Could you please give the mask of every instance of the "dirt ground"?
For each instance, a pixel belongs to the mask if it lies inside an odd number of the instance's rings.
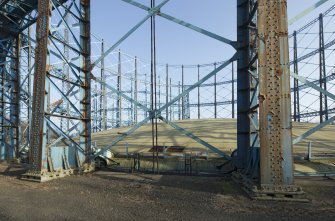
[[[37,183],[21,180],[17,178],[23,171],[21,167],[7,167],[1,163],[0,168],[0,220],[87,220],[231,220],[301,220],[305,221],[314,220],[335,220],[335,180],[329,177],[297,178],[296,183],[306,191],[310,203],[277,202],[269,201],[257,201],[249,199],[237,184],[232,181],[230,177],[216,176],[157,175],[133,173],[122,173],[105,170],[83,175],[76,175],[44,183]]]

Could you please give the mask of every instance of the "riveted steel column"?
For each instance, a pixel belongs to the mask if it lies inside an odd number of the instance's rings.
[[[6,148],[5,141],[5,129],[4,125],[5,121],[4,122],[5,112],[4,97],[5,89],[4,91],[5,79],[5,68],[6,54],[5,49],[1,44],[0,47],[0,92],[0,160],[4,160],[5,158],[5,146]]]
[[[29,98],[28,97],[27,114],[28,123],[27,140],[27,145],[31,144],[30,143],[30,139],[31,121],[32,110],[31,109],[32,103],[32,99],[31,86],[32,76],[31,69],[33,68],[32,65],[32,53],[31,34],[31,25],[28,29],[28,64],[27,62],[28,68],[27,72],[28,74],[28,83],[27,81],[28,86],[28,90],[27,90]]]
[[[80,44],[82,49],[81,56],[81,66],[80,77],[83,83],[83,84],[80,88],[80,109],[82,113],[83,117],[81,124],[80,145],[85,152],[85,162],[90,165],[91,161],[91,101],[91,75],[90,71],[91,63],[91,43],[90,20],[90,0],[80,0],[80,8],[82,19],[80,22]]]
[[[48,49],[47,51],[48,44],[49,28],[51,13],[51,4],[50,0],[40,0],[38,3],[38,17],[36,27],[36,39],[37,43],[35,51],[35,65],[34,82],[32,104],[32,115],[31,124],[32,126],[30,131],[31,135],[30,146],[30,166],[31,164],[30,172],[37,175],[47,171],[46,136],[46,122],[44,119],[45,113],[47,110],[47,106],[46,102],[47,98],[46,90],[46,73],[48,70]]]
[[[258,57],[260,84],[259,102],[260,118],[260,173],[260,181],[261,187],[275,190],[275,186],[288,185],[293,185],[292,133],[290,85],[289,61],[288,40],[287,0],[258,0],[258,22],[259,52]]]

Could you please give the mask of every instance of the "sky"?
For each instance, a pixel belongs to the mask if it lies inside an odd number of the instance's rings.
[[[211,38],[157,16],[156,21],[156,48],[158,64],[166,64],[179,66],[169,71],[173,84],[177,85],[181,78],[181,65],[192,65],[213,63],[226,60],[232,57],[235,50],[230,46]],[[164,13],[183,20],[231,40],[236,40],[236,0],[171,0],[160,10]],[[91,28],[94,35],[104,39],[107,45],[111,46],[142,19],[147,15],[146,11],[119,0],[92,0],[91,13]],[[150,18],[118,47],[123,53],[128,54],[132,58],[136,55],[142,62],[143,70],[139,70],[142,74],[150,70]],[[318,46],[317,34],[319,25],[315,23],[312,30],[307,31],[316,33],[306,35],[302,32],[298,38],[299,43],[298,58]],[[318,92],[306,88],[300,95],[302,113],[318,110]],[[300,74],[311,80],[318,79],[318,54],[305,61],[316,65],[307,65],[303,62],[299,63]],[[288,0],[288,18],[290,19],[320,0]],[[315,18],[334,4],[335,0],[331,0],[289,27],[289,34]],[[217,90],[218,100],[227,100],[231,94],[231,90],[227,84]],[[185,84],[194,84],[197,80],[196,69],[185,70]],[[214,98],[212,88],[205,88],[201,93],[201,100],[210,102]],[[231,75],[229,66],[221,72],[217,74],[218,82],[229,80]],[[124,73],[132,73],[133,61],[127,61],[121,60],[126,64],[121,66]],[[326,30],[330,33],[326,37],[327,41],[333,39],[333,29],[330,17],[330,25],[325,21]],[[117,57],[114,53],[107,62],[112,66],[115,72],[117,69]],[[215,68],[209,65],[207,69],[201,69],[201,77]],[[145,5],[150,7],[150,0],[134,0]],[[191,103],[196,101],[196,90],[190,94]],[[165,76],[164,67],[160,66],[159,75]],[[335,84],[329,84],[329,90],[335,90]],[[333,71],[333,66],[327,68],[327,74]],[[292,52],[292,39],[290,39],[290,52]],[[331,55],[333,51],[327,51],[327,58]],[[333,58],[328,59],[328,64],[332,64]],[[127,87],[127,82],[123,82],[123,87]],[[163,1],[156,0],[156,5]],[[207,83],[213,82],[212,77]],[[223,105],[221,108],[230,108]],[[229,109],[226,113],[232,113]],[[98,43],[98,54],[100,51]],[[97,58],[93,56],[93,61]],[[131,69],[125,71],[127,67]]]
[[[156,22],[156,43],[157,59],[158,63],[181,64],[196,64],[211,63],[228,59],[233,55],[234,51],[231,47],[211,38],[181,26],[158,16]],[[230,39],[236,40],[236,0],[171,0],[160,10],[163,12]],[[146,11],[119,0],[93,0],[91,12],[92,26],[92,33],[102,38],[110,45],[114,43],[137,23],[146,15]],[[136,56],[146,60],[150,60],[150,20],[149,20],[119,46],[122,51],[128,54]],[[317,0],[288,0],[288,17],[291,18],[309,6],[317,2]],[[301,26],[309,18],[313,18],[320,12],[325,10],[330,5],[334,3],[334,0],[330,1],[308,16],[300,22],[296,22],[296,27]],[[148,6],[150,5],[150,0],[136,0],[139,2]],[[156,4],[160,4],[161,0],[156,0]],[[295,25],[292,25],[289,30],[293,30]]]

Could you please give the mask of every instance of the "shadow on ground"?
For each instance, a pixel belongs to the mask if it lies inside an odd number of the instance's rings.
[[[5,176],[13,177],[17,177],[18,178],[28,170],[28,165],[24,164],[17,164],[11,163],[9,164],[5,162],[1,162],[0,165],[0,175]]]

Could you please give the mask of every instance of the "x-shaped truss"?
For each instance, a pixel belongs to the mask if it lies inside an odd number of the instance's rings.
[[[124,133],[113,140],[110,144],[105,146],[98,152],[94,155],[96,156],[110,149],[126,137],[133,133],[151,119],[157,118],[168,124],[180,132],[222,156],[229,158],[225,153],[196,136],[183,128],[161,116],[161,112],[175,103],[181,98],[189,93],[224,68],[230,63],[236,59],[236,54],[233,57],[219,66],[214,70],[194,84],[189,87],[185,91],[157,110],[150,110],[145,106],[139,103],[133,99],[121,92],[104,82],[93,76],[91,77],[101,84],[102,84],[112,92],[117,94],[145,111],[151,113],[145,119],[135,125],[125,133]],[[237,43],[228,39],[184,21],[161,12],[160,9],[170,0],[165,0],[160,4],[153,8],[151,8],[132,0],[121,0],[148,12],[148,14],[113,45],[100,56],[91,66],[91,70],[113,51],[126,39],[133,33],[152,16],[158,15],[166,19],[200,33],[229,45],[236,49]],[[295,144],[299,142],[313,133],[335,120],[335,116],[327,121],[319,125],[296,138],[293,142]],[[325,94],[331,98],[335,99],[335,96],[312,83],[293,73],[292,76],[320,92]],[[54,143],[58,142],[65,138],[70,138],[66,133],[60,133],[62,134]],[[70,94],[68,93],[72,91],[71,88],[67,94],[62,94],[62,98],[74,96],[74,93]],[[255,128],[258,129],[258,122],[251,121]],[[76,126],[75,124],[70,130],[72,131]],[[73,66],[69,61],[69,66]],[[255,95],[252,99],[256,99]],[[254,107],[258,109],[258,106]],[[74,142],[71,138],[70,140]]]
[[[133,99],[121,92],[104,82],[94,77],[93,78],[99,83],[104,85],[113,92],[117,94],[145,111],[149,112],[149,116],[144,119],[140,122],[135,125],[125,133],[124,133],[113,140],[110,144],[104,147],[94,155],[97,156],[106,151],[110,149],[126,137],[133,133],[151,119],[159,119],[168,124],[176,130],[193,139],[199,143],[203,145],[214,152],[228,159],[230,158],[227,154],[215,147],[183,128],[163,117],[161,114],[164,110],[172,105],[183,97],[190,93],[191,91],[199,86],[210,78],[214,76],[220,71],[227,66],[236,59],[235,55],[227,61],[223,63],[216,68],[211,72],[194,84],[187,88],[187,89],[157,110],[150,110],[145,106],[139,103]],[[156,7],[150,8],[132,0],[121,0],[123,1],[147,11],[148,13],[144,18],[129,31],[118,41],[112,46],[98,59],[91,65],[91,70],[99,63],[138,28],[147,20],[152,16],[158,15],[166,19],[212,38],[218,40],[235,48],[236,48],[236,42],[228,39],[184,21],[161,12],[160,9],[170,0],[165,0],[160,4]]]

